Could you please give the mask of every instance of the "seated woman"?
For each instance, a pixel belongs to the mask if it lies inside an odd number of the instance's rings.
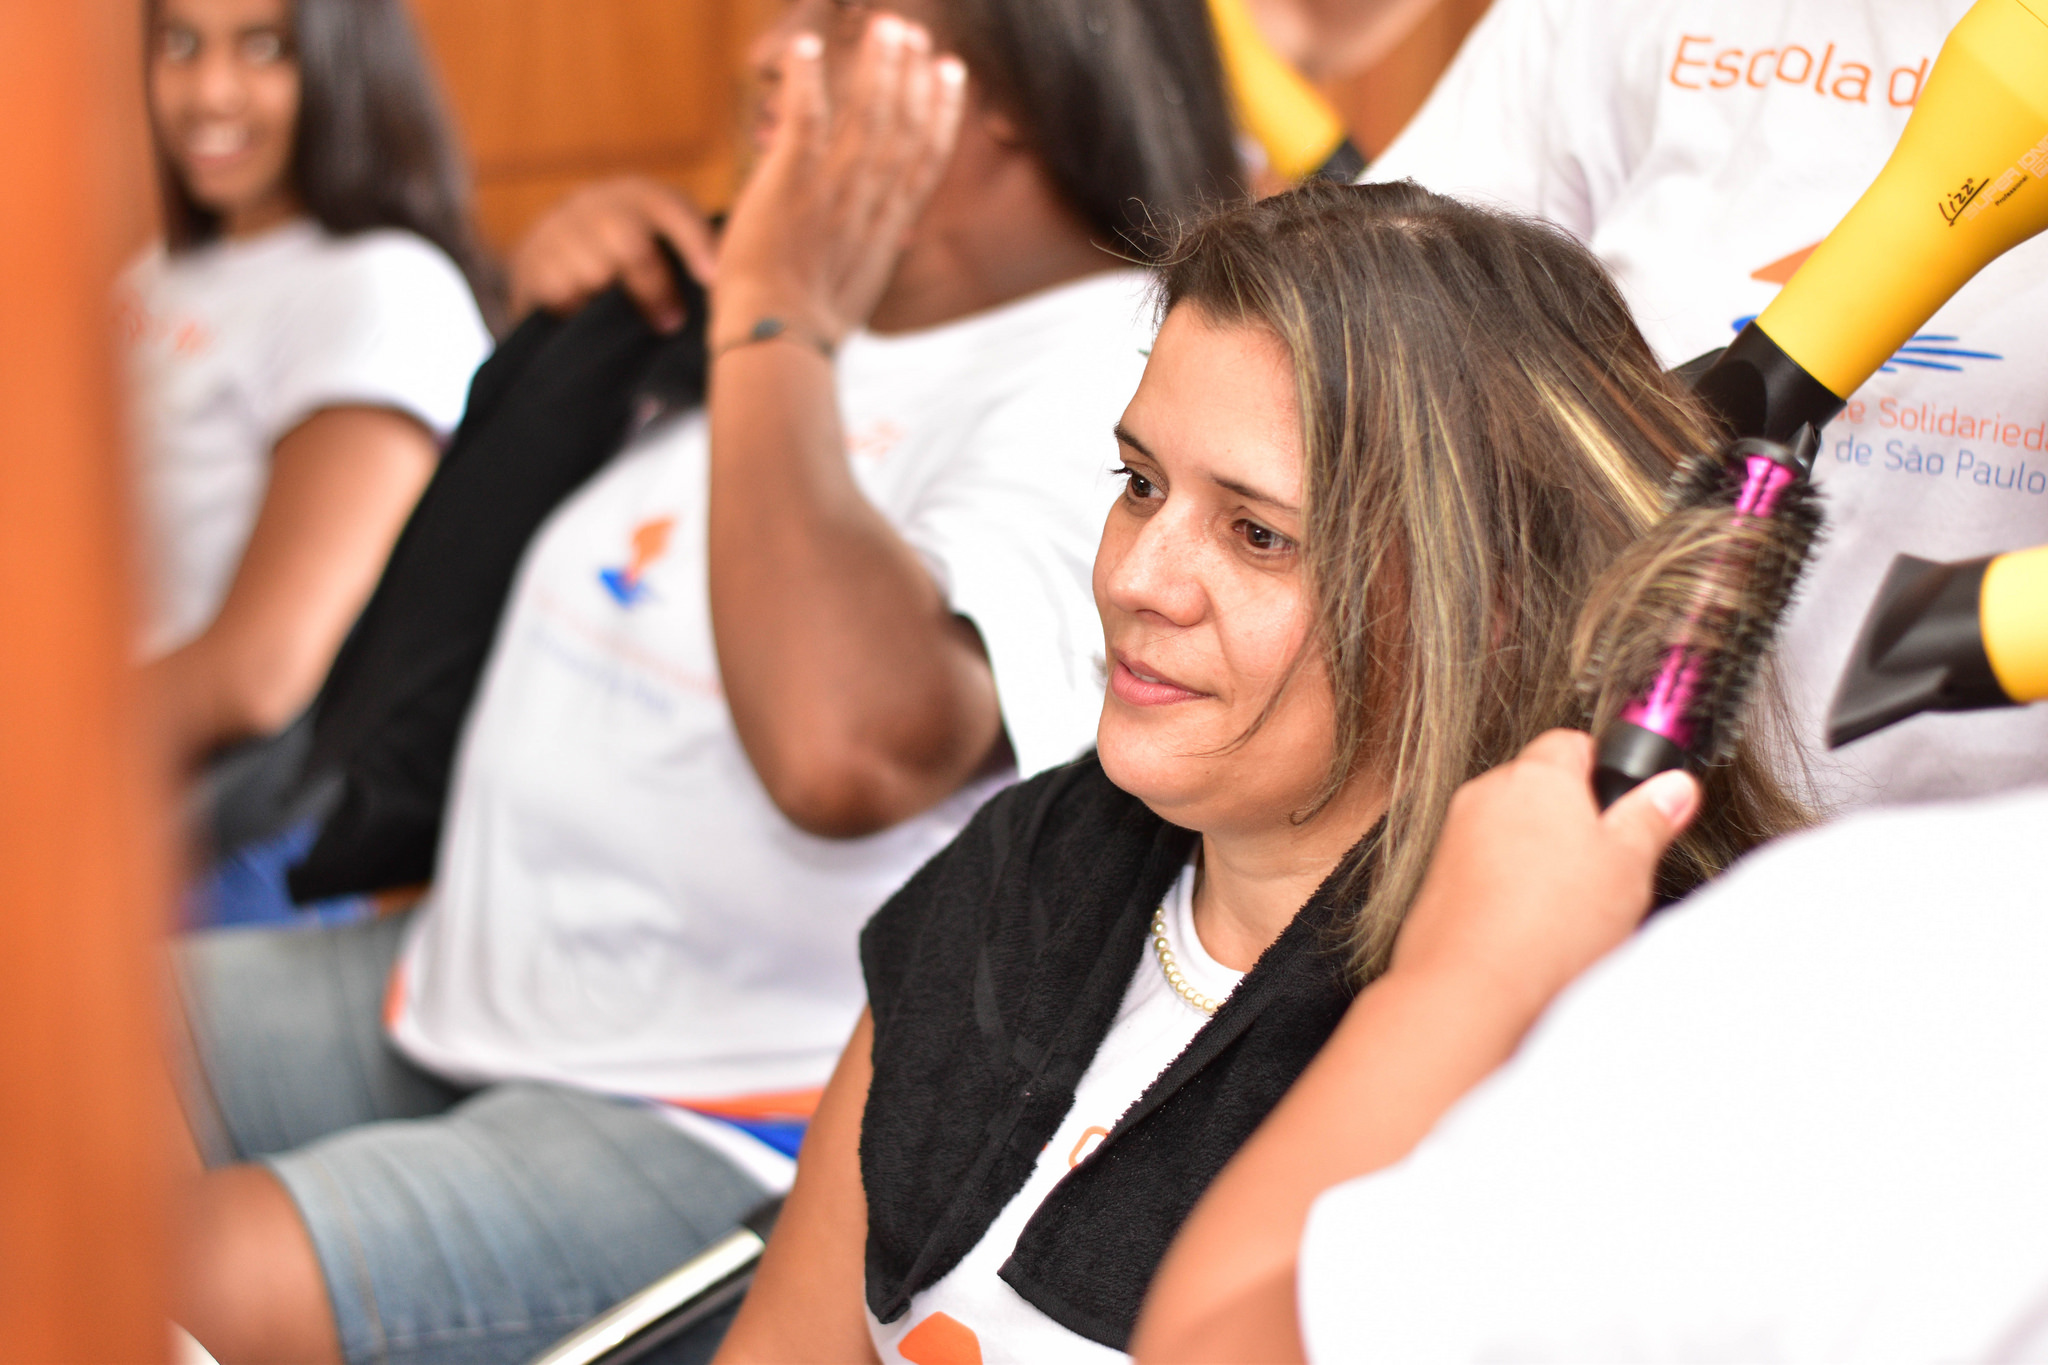
[[[1309,187],[1196,224],[1166,268],[1163,330],[1119,430],[1127,485],[1104,530],[1093,579],[1111,670],[1097,753],[1005,792],[876,915],[861,941],[870,1002],[819,1107],[786,1210],[721,1359],[1106,1359],[1127,1346],[1148,1282],[1192,1205],[1324,1044],[1360,986],[1381,970],[1426,868],[1454,788],[1580,712],[1569,665],[1572,625],[1597,574],[1657,516],[1661,481],[1708,430],[1656,363],[1602,269],[1564,234],[1399,185]],[[1662,887],[1680,894],[1801,813],[1747,751],[1714,778],[1706,811],[1664,862]]]
[[[1227,104],[1201,0],[906,0],[899,15],[826,0],[798,0],[755,50],[772,95],[764,149],[718,244],[708,404],[650,424],[540,526],[513,585],[457,756],[433,889],[411,915],[333,931],[202,933],[179,945],[179,985],[199,1068],[187,1105],[219,1168],[200,1178],[178,1318],[227,1365],[258,1359],[412,1362],[523,1359],[692,1255],[790,1178],[789,1148],[862,1010],[858,927],[1012,777],[1062,765],[1089,746],[1102,702],[1088,564],[1112,487],[1113,423],[1138,383],[1156,328],[1147,273],[1129,266],[1161,222],[1226,188],[1236,169]],[[715,1346],[722,1319],[680,1346],[700,1357]]]
[[[400,0],[150,0],[147,92],[160,174],[166,240],[129,270],[119,298],[133,379],[151,598],[143,648],[160,721],[175,759],[193,767],[226,744],[280,730],[309,704],[463,409],[468,381],[491,343],[476,300],[489,297],[487,272],[471,231],[456,155]]]

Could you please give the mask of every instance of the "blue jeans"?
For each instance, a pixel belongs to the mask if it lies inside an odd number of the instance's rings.
[[[198,1067],[186,1086],[188,1113],[210,1163],[258,1159],[276,1174],[297,1204],[321,1263],[348,1362],[426,1365],[524,1360],[723,1236],[766,1194],[753,1180],[643,1105],[555,1086],[516,1082],[467,1091],[413,1065],[388,1044],[380,1025],[383,990],[404,924],[394,919],[311,931],[224,929],[190,935],[176,947],[174,964]],[[660,1360],[707,1361],[731,1317],[727,1313],[664,1348]]]

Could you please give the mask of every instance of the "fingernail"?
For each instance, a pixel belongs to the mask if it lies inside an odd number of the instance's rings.
[[[814,60],[822,55],[823,46],[822,41],[816,33],[802,32],[794,36],[791,45],[791,51],[797,57],[808,60]]]
[[[1689,819],[1698,804],[1700,794],[1698,784],[1689,774],[1682,771],[1672,771],[1660,774],[1646,784],[1646,798],[1673,827],[1679,826]]]
[[[941,59],[937,65],[938,79],[951,87],[965,84],[967,73],[964,64],[956,57],[948,56]]]

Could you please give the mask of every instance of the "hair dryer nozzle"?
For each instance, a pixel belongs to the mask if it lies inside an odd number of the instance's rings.
[[[1732,436],[1793,442],[1805,426],[1817,431],[1842,410],[1845,401],[1816,379],[1753,321],[1693,381],[1694,392],[1725,425]]]
[[[1989,558],[1946,565],[1903,555],[1893,561],[1858,637],[1829,712],[1826,737],[1830,748],[1839,747],[1922,712],[1972,710],[2013,704],[1994,674],[1985,646],[1981,622],[1982,591]]]

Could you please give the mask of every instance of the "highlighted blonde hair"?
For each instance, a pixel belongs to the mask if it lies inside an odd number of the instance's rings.
[[[1405,183],[1351,186],[1318,183],[1199,220],[1184,231],[1164,270],[1163,306],[1194,306],[1212,323],[1269,328],[1288,349],[1296,376],[1305,456],[1303,555],[1319,644],[1337,701],[1336,745],[1322,794],[1301,819],[1322,808],[1355,773],[1369,770],[1388,782],[1392,802],[1368,887],[1361,862],[1354,953],[1363,976],[1381,969],[1429,862],[1453,791],[1551,727],[1588,724],[1590,703],[1575,684],[1574,631],[1599,579],[1659,518],[1664,486],[1685,456],[1713,447],[1717,436],[1688,394],[1662,371],[1608,275],[1583,247],[1552,226],[1472,207]],[[1704,812],[1664,865],[1660,892],[1681,896],[1755,844],[1804,822],[1804,808],[1780,786],[1752,740],[1708,776]]]

